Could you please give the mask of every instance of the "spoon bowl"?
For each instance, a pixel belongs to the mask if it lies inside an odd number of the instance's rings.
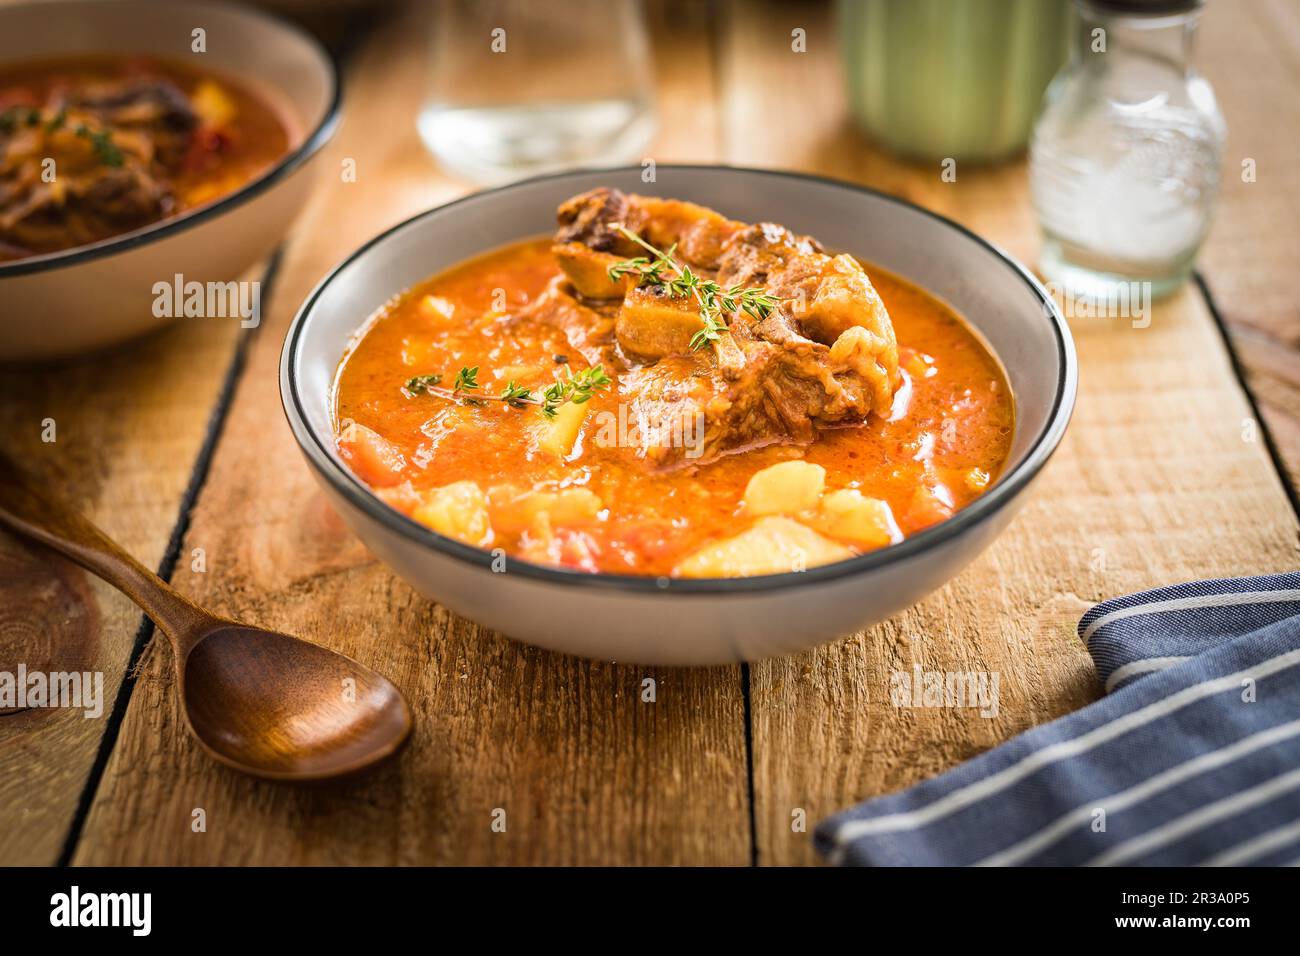
[[[187,720],[197,740],[216,760],[243,772],[267,779],[308,781],[335,777],[364,769],[397,751],[411,730],[410,713],[396,686],[373,670],[345,656],[283,633],[235,624],[215,628],[195,644],[180,667],[180,687]]]

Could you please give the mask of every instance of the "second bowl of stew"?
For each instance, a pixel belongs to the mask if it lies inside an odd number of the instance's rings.
[[[275,248],[310,194],[317,170],[313,161],[338,124],[339,90],[334,65],[320,44],[303,30],[254,9],[202,0],[61,1],[0,4],[0,360],[46,360],[109,346],[181,318],[239,322],[248,329],[260,321],[258,283],[234,281]]]
[[[1025,269],[961,227],[907,203],[848,184],[792,174],[720,167],[660,166],[649,184],[639,168],[561,173],[478,194],[413,218],[370,242],[337,268],[304,304],[285,342],[281,394],[294,433],[330,500],[372,550],[421,592],[481,624],[543,647],[604,659],[669,664],[719,663],[793,652],[876,623],[945,583],[998,533],[1065,431],[1074,399],[1076,367],[1070,334],[1053,303]]]

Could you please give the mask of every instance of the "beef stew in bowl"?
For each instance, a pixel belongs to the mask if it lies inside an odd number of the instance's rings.
[[[403,221],[360,247],[325,278],[303,304],[288,333],[281,359],[280,386],[286,417],[324,497],[376,556],[425,596],[489,629],[542,647],[606,660],[671,665],[711,664],[792,653],[880,621],[940,587],[990,544],[1026,499],[1025,491],[1058,445],[1069,421],[1077,383],[1077,364],[1068,328],[1053,301],[1024,268],[961,226],[900,200],[846,183],[770,170],[659,164],[653,179],[640,167],[587,170],[540,177],[472,195]],[[420,483],[421,439],[408,430],[447,412],[499,417],[485,420],[536,434],[549,421],[544,406],[553,404],[557,421],[567,406],[604,402],[619,389],[620,366],[585,357],[583,350],[598,345],[571,325],[535,380],[527,379],[473,339],[472,323],[490,311],[514,312],[528,304],[492,294],[505,286],[498,276],[480,274],[475,292],[441,285],[473,272],[501,251],[509,257],[545,234],[533,251],[539,285],[575,283],[552,250],[557,206],[599,188],[724,211],[734,223],[780,222],[796,236],[815,236],[824,249],[860,262],[890,317],[900,349],[932,350],[912,340],[909,297],[919,293],[946,318],[933,327],[961,330],[957,340],[978,344],[1004,384],[1015,416],[1004,458],[984,490],[941,521],[905,534],[900,541],[818,565],[810,560],[782,563],[772,573],[672,575],[689,551],[663,556],[668,573],[584,568],[563,553],[523,557],[503,520],[486,546],[434,530],[436,522],[460,520],[458,502],[482,503],[491,522],[495,484],[533,485],[527,473],[500,483],[490,477],[494,452],[490,445],[460,463],[482,491],[433,502],[433,510],[414,517],[428,489],[460,484],[434,470]],[[645,476],[633,499],[659,479],[674,481],[740,466],[748,455],[819,455],[795,434],[751,450],[714,444],[718,456],[707,459],[708,443],[691,441],[701,452],[698,465],[662,437],[640,459],[635,446],[647,443],[629,425],[624,437],[596,444],[599,404],[582,416],[583,455],[593,448]],[[753,523],[794,523],[841,545],[816,518],[824,497],[846,490],[883,500],[902,513],[885,488],[846,488],[870,471],[871,459],[863,460],[862,475],[837,474],[828,465],[816,506],[787,515],[746,515],[739,480],[713,510],[721,538],[746,532]],[[393,313],[395,331],[403,305],[432,309],[425,338],[449,327],[469,336],[464,355],[412,347],[408,361],[393,350],[401,336],[386,338],[383,316]],[[356,456],[344,457],[339,442],[351,422],[377,431],[406,461],[391,461],[393,477],[367,484]],[[714,344],[690,348],[707,317],[694,308],[683,353],[657,362],[716,363]],[[772,329],[750,329],[747,313],[727,322],[734,340],[758,357]],[[367,398],[365,375],[348,382],[351,360],[361,357],[370,333],[376,334],[373,390]],[[627,296],[585,296],[578,304],[615,321],[611,334],[619,352],[617,314]],[[638,285],[656,256],[638,245],[642,255],[623,248],[590,250],[616,256],[602,268],[640,257]],[[529,504],[545,504],[551,529],[580,527],[544,493]],[[451,324],[439,315],[448,291],[467,296],[467,311]],[[828,326],[798,347],[819,357],[838,338]],[[636,234],[684,266],[691,247]],[[632,346],[627,368],[647,365],[647,338]],[[828,423],[821,432],[882,427],[869,417],[859,424]],[[590,375],[569,386],[569,363],[576,376],[600,363],[607,385]],[[895,395],[914,372],[901,351]],[[365,404],[376,399],[399,412],[389,421]],[[719,304],[730,291],[719,284],[699,291]],[[724,421],[725,407],[705,403],[705,420]],[[318,513],[319,501],[303,496],[303,519]],[[933,381],[956,371],[951,351]],[[703,386],[710,392],[726,385],[705,375]],[[763,298],[736,295],[762,312]],[[404,500],[407,480],[421,501]],[[474,370],[475,390],[459,372]],[[775,427],[776,418],[762,414],[763,428]],[[744,484],[762,470],[755,459]],[[680,307],[676,294],[660,305]],[[511,341],[503,325],[497,344]]]
[[[342,363],[335,392],[339,453],[383,501],[443,535],[529,561],[588,572],[698,578],[737,577],[797,571],[886,547],[952,516],[997,481],[1014,433],[1014,404],[1005,376],[987,346],[951,308],[915,285],[772,223],[748,225],[696,204],[599,188],[561,203],[555,236],[517,242],[455,266],[388,301],[369,321]]]

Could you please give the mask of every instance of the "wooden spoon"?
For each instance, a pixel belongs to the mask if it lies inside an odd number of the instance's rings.
[[[207,753],[232,768],[257,777],[285,781],[320,780],[359,771],[397,752],[411,731],[410,711],[397,688],[383,676],[347,657],[306,641],[216,616],[195,605],[138,562],[80,514],[45,497],[0,454],[0,526],[57,551],[127,594],[171,640],[182,704],[190,730]]]

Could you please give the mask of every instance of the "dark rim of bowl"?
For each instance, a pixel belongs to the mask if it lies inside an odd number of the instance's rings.
[[[214,6],[234,10],[241,14],[273,23],[295,34],[316,51],[327,68],[331,89],[328,106],[321,120],[300,146],[286,154],[280,161],[255,179],[236,190],[205,205],[127,233],[70,249],[0,264],[0,278],[37,273],[74,265],[126,251],[167,237],[201,224],[259,195],[285,179],[298,169],[330,140],[339,124],[343,94],[339,68],[333,57],[313,35],[290,21],[239,3],[213,3],[191,0],[195,6]]]
[[[907,560],[956,538],[1005,506],[1033,479],[1057,448],[1072,414],[1077,384],[1077,364],[1071,334],[1056,304],[1027,269],[995,245],[956,222],[910,202],[870,188],[832,178],[790,171],[714,164],[661,164],[659,169],[728,171],[801,180],[859,192],[915,211],[975,241],[1015,273],[1038,300],[1055,333],[1060,373],[1050,413],[1025,455],[994,487],[950,518],[896,544],[848,559],[795,572],[747,577],[694,579],[584,572],[536,564],[515,557],[508,558],[508,573],[540,581],[571,586],[635,592],[720,595],[803,587],[865,573],[891,563]],[[416,222],[466,202],[477,201],[541,182],[563,178],[640,171],[639,165],[580,169],[538,176],[472,194],[412,216],[372,238],[339,263],[322,279],[300,308],[287,335],[281,358],[281,404],[297,441],[311,462],[337,492],[370,517],[412,541],[491,572],[493,553],[438,534],[384,503],[334,456],[308,423],[293,364],[307,319],[322,293],[344,269],[391,235]]]

